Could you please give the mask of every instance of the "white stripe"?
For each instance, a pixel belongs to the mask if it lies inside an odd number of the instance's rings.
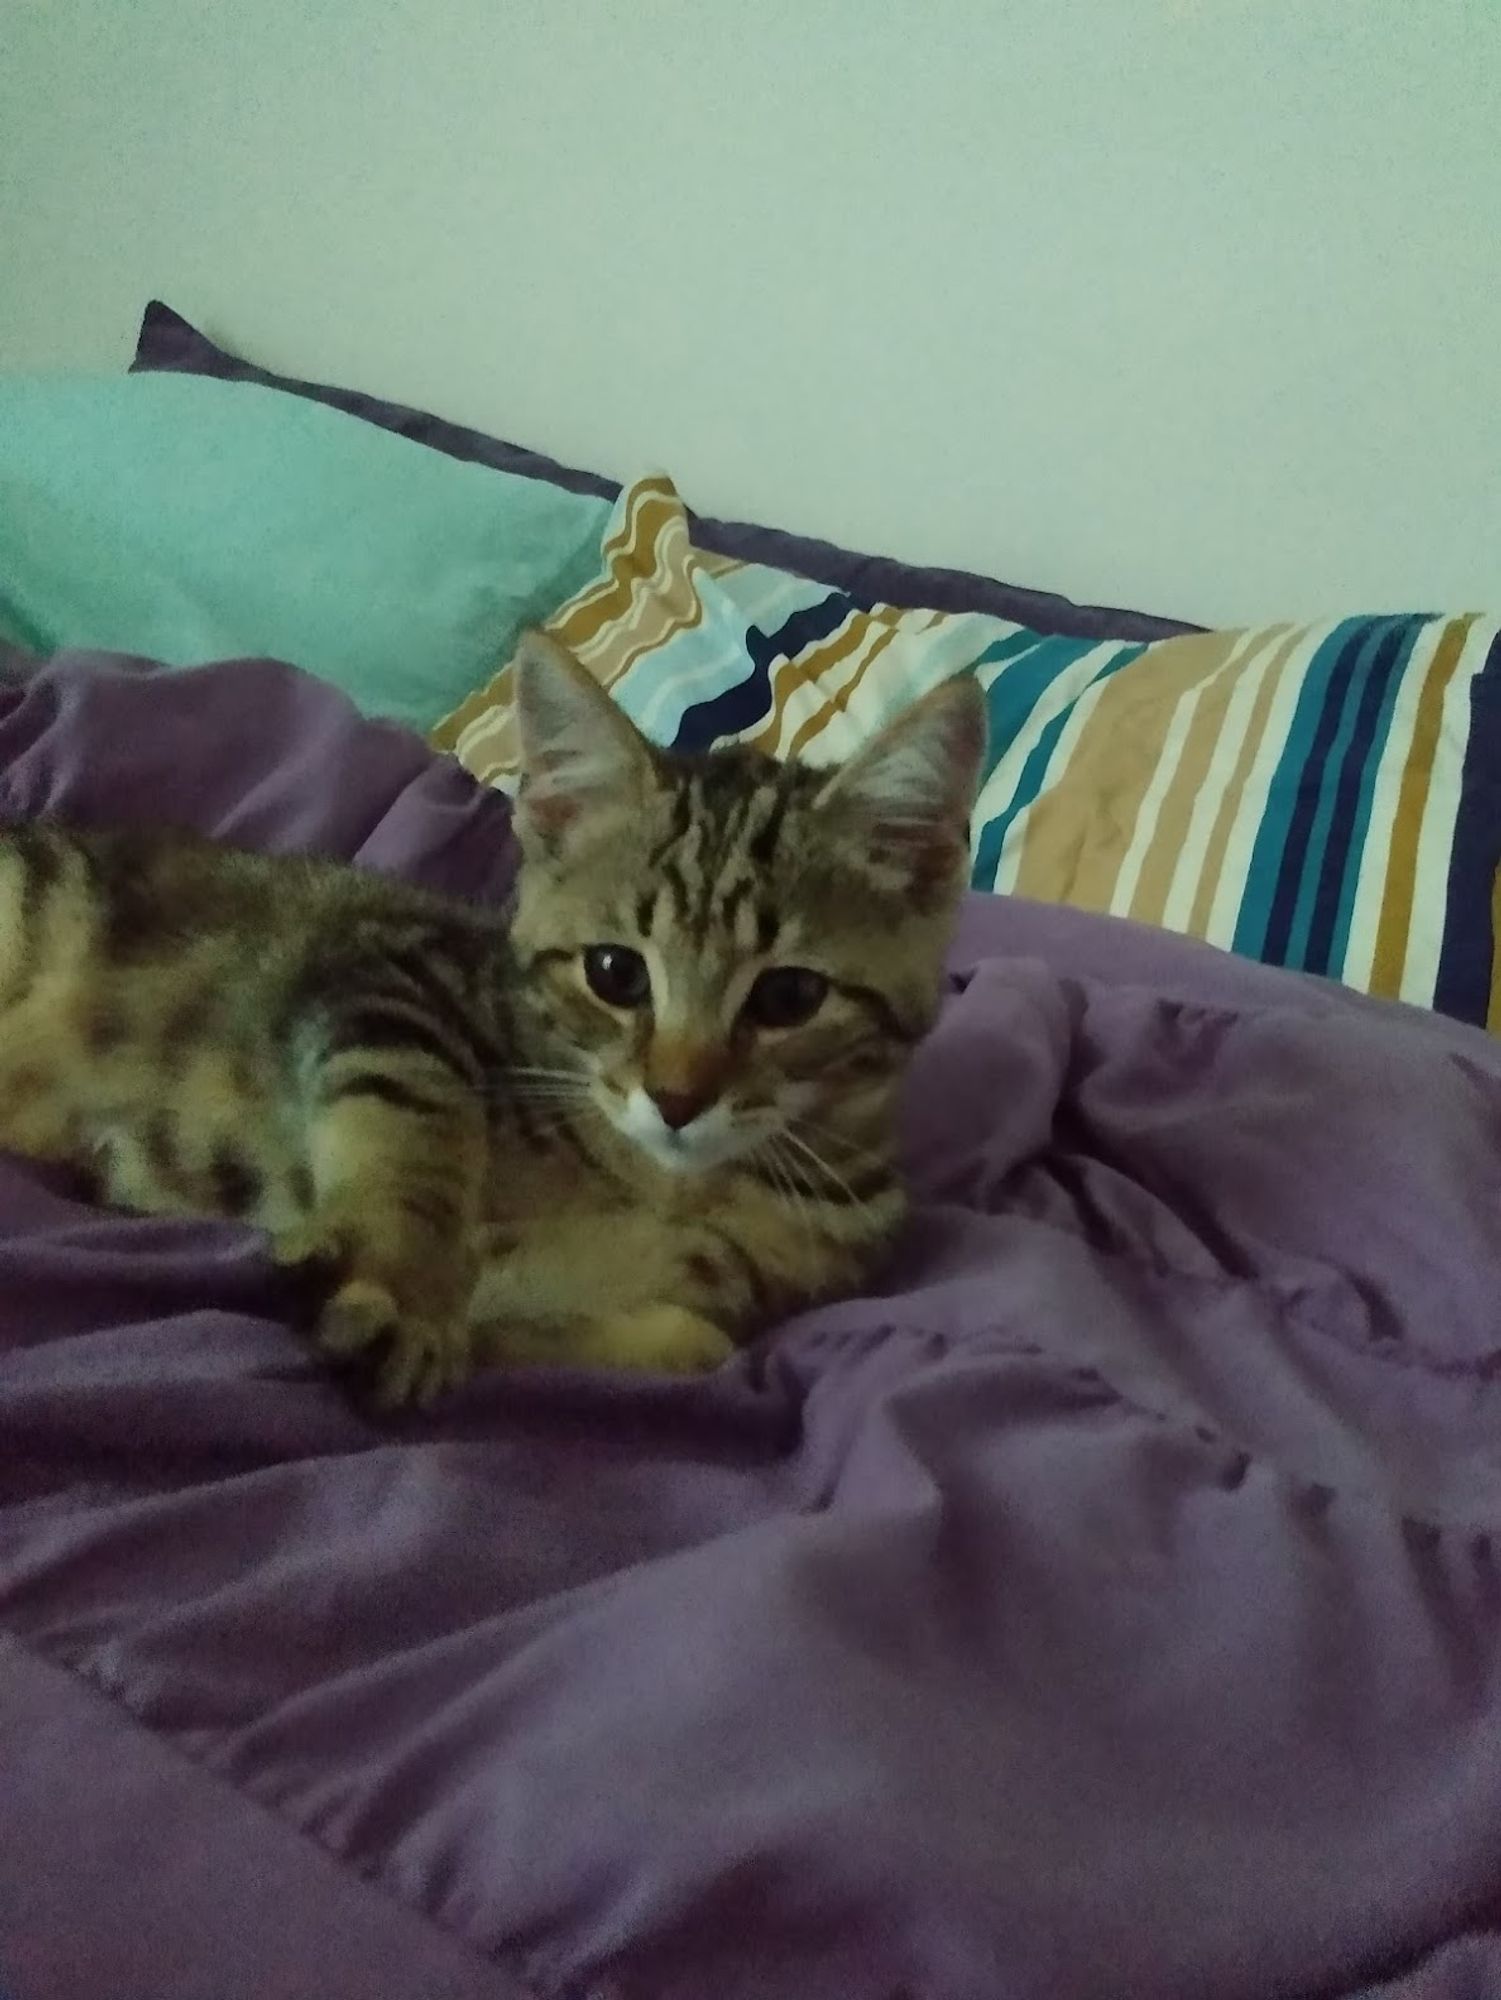
[[[1164,798],[1180,763],[1184,745],[1206,683],[1202,679],[1198,685],[1183,692],[1174,704],[1151,778],[1138,806],[1130,841],[1123,856],[1109,907],[1114,914],[1128,915]],[[1129,674],[1137,670],[1132,667],[1123,670]]]
[[[1210,681],[1217,681],[1221,672],[1233,676],[1232,688],[1190,811],[1182,853],[1175,864],[1163,915],[1164,926],[1187,931],[1207,859],[1210,839],[1253,713],[1255,702],[1280,645],[1290,636],[1290,627],[1281,625],[1247,632]]]

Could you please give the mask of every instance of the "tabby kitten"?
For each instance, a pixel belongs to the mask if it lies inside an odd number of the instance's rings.
[[[90,1170],[102,1199],[144,1212],[235,1216],[268,1230],[277,1257],[321,1276],[320,1347],[369,1369],[383,1401],[425,1400],[488,1361],[536,1360],[680,1371],[712,1368],[751,1327],[856,1283],[899,1223],[904,1200],[893,1156],[893,1105],[910,1051],[934,1017],[943,948],[966,869],[966,823],[984,745],[983,699],[968,678],[932,690],[854,759],[833,772],[777,763],[747,747],[686,759],[655,751],[568,653],[537,633],[523,641],[515,677],[523,776],[514,817],[523,855],[512,919],[323,861],[255,856],[168,832],[82,831],[39,822],[0,829],[0,1145]]]

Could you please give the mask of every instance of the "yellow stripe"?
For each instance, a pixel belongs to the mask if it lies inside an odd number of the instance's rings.
[[[786,709],[797,690],[814,686],[837,665],[854,654],[869,641],[869,652],[839,692],[823,700],[813,714],[798,725],[790,743],[779,754],[789,758],[800,754],[843,710],[868,669],[897,635],[898,625],[881,615],[883,607],[876,607],[871,613],[854,613],[831,639],[779,664],[772,681],[773,715],[751,741],[769,754],[777,751]]]
[[[1131,846],[1140,813],[1161,758],[1174,713],[1181,698],[1220,663],[1227,634],[1196,634],[1160,642],[1112,676],[1099,690],[1062,769],[1029,808],[1014,886],[1015,894],[1102,911],[1113,908],[1121,866]]]
[[[630,610],[633,594],[656,570],[662,538],[684,516],[681,503],[669,480],[651,477],[638,482],[630,491],[625,517],[616,531],[601,545],[606,573],[593,585],[580,592],[551,624],[550,628],[576,651],[587,648],[610,622]]]
[[[455,733],[450,747],[471,774],[489,783],[519,767],[519,749],[514,724],[514,709],[510,693],[513,668],[508,664],[490,685],[491,698],[484,709],[468,719]]]
[[[666,645],[679,633],[701,624],[706,611],[694,581],[694,563],[688,550],[675,566],[664,542],[657,547],[663,560],[658,569],[633,596],[628,609],[587,638],[578,637],[569,611],[552,620],[549,627],[607,689],[612,688],[643,655]]]
[[[886,605],[876,605],[852,622],[858,627],[857,638],[863,643],[877,627],[864,658],[842,686],[823,701],[816,713],[801,724],[784,756],[800,755],[827,730],[843,720],[872,667],[894,640],[921,637],[952,623],[954,614],[901,609]],[[829,666],[856,648],[842,645],[833,654],[803,656],[817,660],[814,676],[821,679]],[[781,683],[779,679],[776,690],[779,718],[790,692],[807,681]],[[964,670],[966,662],[956,659],[936,680]],[[885,713],[864,736],[873,737],[888,718]]]
[[[1478,613],[1449,621],[1434,651],[1417,704],[1408,753],[1400,781],[1368,990],[1386,997],[1400,997],[1408,949],[1420,845],[1446,697]]]
[[[455,751],[462,734],[502,699],[502,692],[509,670],[509,662],[486,683],[469,694],[458,706],[443,717],[428,731],[427,742],[438,751]]]

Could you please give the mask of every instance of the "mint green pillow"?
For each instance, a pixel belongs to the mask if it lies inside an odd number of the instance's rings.
[[[0,635],[44,656],[62,647],[100,647],[187,665],[233,656],[270,655],[297,664],[343,688],[363,710],[426,728],[509,658],[522,625],[544,618],[595,574],[609,502],[445,455],[320,404],[265,387],[188,376],[143,374],[122,378],[0,377]]]

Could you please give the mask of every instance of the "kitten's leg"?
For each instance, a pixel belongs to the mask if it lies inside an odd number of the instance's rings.
[[[109,1126],[96,1135],[92,1158],[98,1199],[110,1205],[145,1215],[199,1217],[213,1211],[202,1197],[168,1179],[161,1147],[153,1150],[144,1132],[123,1126]]]
[[[721,1366],[737,1352],[735,1342],[721,1326],[691,1309],[675,1303],[659,1302],[606,1316],[578,1329],[579,1357],[593,1366],[681,1374],[709,1373]]]
[[[726,1326],[740,1323],[750,1303],[736,1273],[724,1270],[697,1233],[639,1213],[617,1212],[598,1215],[566,1215],[533,1221],[497,1256],[495,1243],[481,1270],[471,1306],[477,1360],[627,1369],[680,1374],[708,1372],[732,1356],[736,1346]]]
[[[517,1316],[475,1325],[476,1359],[508,1365],[570,1366],[681,1375],[712,1372],[735,1354],[735,1343],[721,1327],[689,1309],[669,1302],[593,1317],[579,1316],[525,1319]]]
[[[346,1080],[312,1112],[306,1144],[315,1197],[304,1222],[277,1238],[277,1254],[284,1263],[318,1265],[332,1272],[333,1287],[318,1319],[317,1342],[330,1355],[373,1361],[382,1402],[424,1401],[468,1375],[472,1358],[466,1311],[477,1267],[472,1245],[485,1164],[486,1134],[482,1107],[461,1095],[458,1079],[448,1079],[446,1096],[374,1075]]]

